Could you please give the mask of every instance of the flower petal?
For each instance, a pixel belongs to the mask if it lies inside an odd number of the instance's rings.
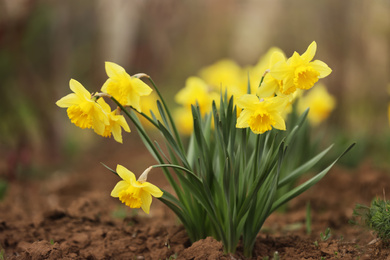
[[[144,182],[142,186],[142,189],[147,192],[151,194],[153,196],[157,198],[161,197],[163,194],[163,192],[156,186],[148,182]]]
[[[91,99],[91,95],[90,92],[85,89],[83,85],[76,80],[72,79],[71,79],[69,83],[70,87],[70,88],[76,95],[80,97],[84,97],[86,99]]]
[[[319,78],[323,78],[329,75],[332,71],[328,66],[327,64],[319,60],[315,60],[315,61],[309,63],[309,67],[310,66],[314,69],[320,73],[320,74]]]
[[[316,42],[314,40],[309,46],[306,51],[306,52],[301,55],[302,60],[303,62],[308,63],[314,58],[316,52],[317,46]]]
[[[239,128],[245,128],[249,127],[249,123],[248,122],[252,114],[253,113],[247,110],[243,110],[240,114],[240,115],[237,119],[236,127]]]
[[[260,102],[259,98],[255,95],[251,94],[245,94],[241,96],[240,96],[237,101],[237,106],[243,109],[247,109],[252,110],[256,109],[256,107]]]
[[[294,73],[293,68],[289,66],[288,65],[285,61],[282,61],[278,62],[271,67],[270,71],[270,75],[274,78],[278,80],[283,80],[289,75]]]
[[[127,74],[124,68],[119,65],[112,62],[105,62],[105,69],[108,76],[108,77],[112,78],[116,78],[122,76],[123,74]]]
[[[141,207],[143,211],[147,214],[149,214],[150,208],[152,201],[152,197],[148,192],[142,191],[141,190],[140,198],[141,196],[142,203]]]
[[[129,170],[123,166],[118,164],[116,170],[116,171],[121,178],[125,181],[131,184],[135,183],[136,181],[136,179],[134,173]]]
[[[129,187],[129,183],[125,181],[122,180],[118,182],[112,191],[111,194],[112,197],[117,197],[119,196],[119,192],[123,190],[128,188]]]
[[[274,79],[271,75],[267,74],[264,79],[263,83],[262,84],[257,90],[256,95],[261,98],[269,97],[274,95],[276,91],[279,87],[278,80]]]
[[[69,107],[73,105],[77,105],[81,102],[79,97],[76,95],[77,94],[71,93],[57,101],[56,104],[56,105],[60,107],[65,108]]]
[[[131,83],[133,87],[133,88],[140,96],[144,96],[149,95],[152,91],[152,90],[146,83],[141,80],[137,78],[131,78]]]
[[[284,120],[283,117],[278,114],[274,114],[273,117],[274,121],[275,119],[275,125],[274,123],[273,127],[280,130],[286,130],[286,125]]]

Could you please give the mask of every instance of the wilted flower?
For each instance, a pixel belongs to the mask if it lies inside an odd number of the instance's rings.
[[[282,80],[281,92],[284,94],[291,94],[295,88],[305,89],[306,90],[311,88],[317,82],[319,78],[323,78],[329,75],[332,71],[324,62],[317,60],[311,61],[315,55],[317,46],[315,41],[313,41],[308,48],[304,54],[300,55],[296,52],[286,61],[281,61],[272,66],[270,73],[272,77],[278,80]]]
[[[136,110],[141,112],[140,99],[141,96],[146,96],[150,94],[152,90],[148,85],[141,80],[135,77],[131,77],[122,67],[114,63],[110,62],[106,62],[105,65],[106,72],[109,77],[102,87],[101,91],[109,94],[115,98],[121,105],[126,106],[131,106]]]
[[[309,121],[314,125],[317,125],[326,119],[334,108],[336,103],[335,98],[329,94],[325,86],[321,84],[318,84],[304,96],[299,99],[298,108],[298,112],[301,113],[308,108],[310,108],[308,116]]]
[[[144,171],[137,181],[133,173],[121,165],[117,165],[116,171],[123,180],[119,181],[114,188],[111,193],[111,197],[118,197],[121,202],[125,204],[131,208],[141,208],[145,213],[149,214],[150,207],[152,200],[152,196],[158,198],[162,196],[163,192],[156,186],[146,181],[147,180],[147,176],[152,167],[150,167]]]
[[[68,116],[72,123],[79,127],[83,129],[88,128],[93,128],[97,134],[103,135],[105,128],[109,123],[109,120],[107,115],[104,111],[100,104],[96,103],[96,97],[92,97],[90,93],[77,81],[73,79],[71,79],[69,84],[71,89],[74,93],[69,94],[56,102],[57,106],[64,108],[68,108],[67,111]]]
[[[257,134],[261,134],[274,128],[281,130],[286,130],[285,122],[281,114],[283,110],[286,106],[286,98],[276,97],[267,98],[259,100],[259,99],[256,95],[246,94],[237,99],[237,105],[243,109],[240,115],[237,120],[236,128],[245,128],[249,127],[253,132]]]

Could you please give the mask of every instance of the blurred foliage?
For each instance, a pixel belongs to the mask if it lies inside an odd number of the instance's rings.
[[[66,114],[55,107],[55,102],[69,91],[68,81],[72,77],[83,82],[90,91],[98,91],[105,80],[104,61],[111,61],[122,65],[130,73],[146,72],[162,87],[165,97],[171,97],[184,86],[186,78],[203,67],[223,58],[233,59],[239,64],[254,64],[270,46],[277,46],[285,50],[288,57],[294,49],[302,53],[308,44],[314,40],[320,45],[318,56],[325,57],[333,72],[325,81],[330,93],[336,97],[337,107],[327,124],[335,137],[345,138],[358,143],[351,153],[358,153],[352,160],[360,161],[367,156],[380,158],[390,150],[380,138],[388,138],[389,128],[387,113],[388,96],[386,90],[390,77],[390,2],[386,0],[371,1],[357,0],[318,0],[236,1],[232,0],[202,1],[132,1],[120,0],[116,1],[90,0],[82,1],[0,0],[0,85],[3,98],[0,104],[0,163],[0,174],[12,179],[19,171],[28,174],[32,169],[43,170],[67,159],[82,160],[77,156],[80,149],[96,148],[102,141],[81,133],[66,120]],[[169,99],[170,105],[174,105],[173,98]]]

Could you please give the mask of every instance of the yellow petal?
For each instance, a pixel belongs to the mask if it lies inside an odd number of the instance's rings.
[[[126,168],[121,165],[118,164],[116,170],[116,171],[121,178],[125,181],[131,184],[135,183],[136,181],[136,179],[134,173],[130,171]]]
[[[243,109],[247,109],[252,110],[256,109],[256,107],[260,102],[259,98],[255,95],[251,94],[245,94],[238,98],[237,102],[237,106]]]
[[[131,132],[131,131],[128,124],[127,123],[127,122],[123,116],[120,116],[118,119],[119,124],[123,129],[124,130],[127,132]]]
[[[319,78],[323,78],[329,75],[332,71],[328,66],[328,65],[323,62],[319,60],[314,60],[316,61],[310,62],[309,66],[310,66],[314,69],[320,73]]]
[[[283,52],[279,51],[275,51],[272,55],[270,59],[270,64],[269,68],[270,68],[275,64],[281,61],[285,61],[285,56]]]
[[[69,83],[70,87],[70,88],[74,93],[80,97],[84,97],[86,99],[91,99],[91,95],[90,92],[85,89],[83,85],[76,80],[72,79],[71,79]]]
[[[117,141],[119,143],[123,143],[122,135],[121,132],[121,128],[119,124],[113,124],[111,127],[111,131],[113,136],[116,142]]]
[[[147,192],[151,194],[153,196],[157,198],[161,197],[163,194],[163,192],[156,186],[148,182],[144,182],[142,186],[142,189]]]
[[[286,125],[284,120],[283,117],[278,114],[274,114],[273,117],[274,121],[275,119],[275,125],[274,123],[273,127],[280,130],[286,130]]]
[[[119,192],[123,190],[128,188],[129,187],[129,183],[126,183],[128,182],[121,180],[123,181],[119,181],[114,188],[111,193],[111,196],[114,197],[118,197]]]
[[[133,87],[134,90],[141,96],[145,96],[149,95],[152,91],[152,90],[146,83],[141,80],[137,78],[131,78],[131,83]]]
[[[71,93],[57,101],[56,104],[56,105],[60,107],[65,108],[69,107],[73,105],[77,105],[81,102],[79,97],[76,95],[77,94]]]
[[[116,64],[112,62],[105,62],[105,69],[108,76],[108,77],[112,78],[116,78],[121,76],[125,74],[127,74],[124,68],[119,65]]]
[[[237,119],[236,127],[239,128],[245,128],[249,127],[249,123],[248,122],[252,114],[251,112],[247,110],[243,110],[240,114],[240,115]]]
[[[293,68],[287,65],[288,64],[284,61],[279,61],[281,62],[278,62],[271,67],[270,71],[270,75],[274,78],[280,80],[285,80],[283,79],[289,75],[289,74],[293,74]]]
[[[306,63],[310,62],[314,57],[316,52],[317,46],[316,42],[314,40],[309,46],[306,51],[306,52],[301,55],[302,61]]]
[[[147,214],[149,214],[150,208],[152,202],[152,198],[150,194],[148,192],[142,191],[141,190],[140,198],[141,196],[142,203],[141,207],[143,211]]]
[[[261,98],[269,97],[274,95],[276,91],[279,87],[278,80],[274,79],[271,75],[267,74],[264,79],[263,83],[262,84],[257,90],[256,95]]]

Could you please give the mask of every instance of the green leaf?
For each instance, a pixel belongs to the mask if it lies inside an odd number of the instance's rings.
[[[324,157],[333,146],[333,144],[328,147],[328,148],[321,152],[305,163],[297,168],[293,171],[290,173],[279,182],[278,186],[281,187],[289,183],[290,182],[294,181],[309,170],[311,168]]]
[[[311,187],[323,178],[326,174],[340,158],[348,152],[355,144],[352,144],[334,161],[326,168],[315,176],[313,177],[309,180],[280,197],[277,201],[275,201],[270,212],[271,213],[272,212],[285,203],[299,195]]]

